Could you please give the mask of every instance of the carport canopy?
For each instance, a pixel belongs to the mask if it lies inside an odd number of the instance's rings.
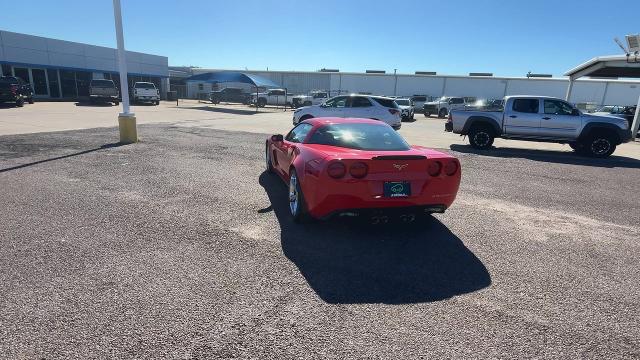
[[[628,54],[626,55],[618,55],[598,57],[592,59],[566,72],[564,76],[568,76],[570,80],[565,100],[569,101],[575,80],[585,76],[605,78],[640,78],[640,56],[637,54]],[[640,124],[640,97],[639,97],[632,127],[632,133],[634,137],[637,135]]]
[[[257,87],[274,88],[280,88],[280,85],[269,79],[261,76],[239,72],[233,72],[222,71],[218,72],[211,72],[195,75],[185,79],[185,81],[197,81],[211,83],[220,83],[231,82],[251,84]]]

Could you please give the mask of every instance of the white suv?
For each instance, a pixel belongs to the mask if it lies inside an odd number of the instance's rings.
[[[319,117],[361,118],[366,118],[383,121],[397,130],[401,128],[401,112],[393,98],[363,95],[350,95],[348,96],[340,96],[334,97],[319,105],[310,106],[297,109],[294,113],[293,120],[294,125],[307,119]]]

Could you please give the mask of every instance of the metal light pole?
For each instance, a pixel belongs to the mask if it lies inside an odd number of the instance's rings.
[[[120,137],[120,143],[134,143],[138,141],[137,132],[137,128],[135,114],[130,113],[129,95],[128,88],[126,57],[126,52],[124,46],[124,42],[120,0],[113,0],[114,16],[117,41],[118,59],[119,70],[123,111],[118,117]]]

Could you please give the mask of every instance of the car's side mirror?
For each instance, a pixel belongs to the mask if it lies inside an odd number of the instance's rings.
[[[271,140],[273,142],[281,142],[285,139],[284,138],[282,134],[275,134],[277,135],[272,135]]]
[[[580,115],[580,111],[579,110],[574,108],[572,111],[572,115],[574,116],[578,116]]]

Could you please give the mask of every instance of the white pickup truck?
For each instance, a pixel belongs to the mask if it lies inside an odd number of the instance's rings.
[[[329,99],[329,91],[312,91],[307,95],[299,95],[293,96],[292,101],[292,107],[297,108],[304,106],[318,105]]]
[[[257,104],[258,107],[263,107],[267,105],[274,105],[278,106],[285,105],[291,106],[293,96],[286,93],[286,90],[282,89],[269,89],[268,91],[261,93],[256,94],[252,94],[250,102],[255,105]]]
[[[131,96],[133,103],[151,103],[159,106],[160,96],[159,91],[156,87],[154,83],[148,82],[136,82],[133,87],[133,91]]]
[[[445,96],[435,101],[430,102],[426,102],[423,107],[423,112],[426,117],[430,117],[432,113],[433,114],[437,114],[439,118],[444,118],[453,110],[464,109],[467,104],[464,97],[449,97]]]
[[[597,116],[583,113],[574,106],[561,99],[541,96],[506,96],[504,102],[504,110],[496,111],[474,111],[452,110],[445,125],[445,131],[468,136],[471,146],[478,149],[487,149],[491,147],[496,137],[508,139],[562,143],[567,143],[577,152],[596,157],[609,157],[615,150],[617,145],[627,142],[631,140],[631,134],[628,123],[625,119],[611,116]]]

